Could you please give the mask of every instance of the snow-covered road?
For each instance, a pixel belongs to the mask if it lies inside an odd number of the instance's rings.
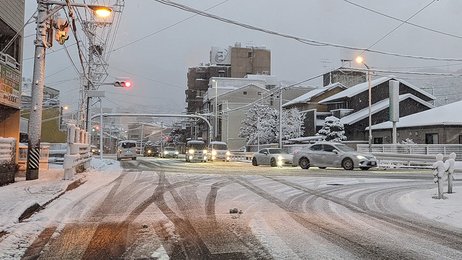
[[[201,164],[187,165],[170,160],[122,161],[125,170],[121,173],[95,173],[95,178],[88,177],[87,182],[76,190],[70,191],[26,222],[19,224],[21,232],[0,241],[0,248],[8,250],[2,256],[20,257],[46,259],[112,258],[191,259],[379,259],[462,259],[462,228],[460,224],[437,220],[432,216],[422,217],[422,208],[417,205],[435,192],[434,185],[427,179],[392,178],[339,176],[318,176],[302,175],[290,168],[278,172],[271,167],[259,167],[249,168],[244,165],[231,165],[217,164],[205,166]],[[15,246],[20,237],[23,242],[23,249],[4,248],[5,245]],[[32,226],[36,227],[39,222],[42,231],[34,234]],[[450,202],[451,198],[440,203]],[[238,213],[229,213],[235,209]]]

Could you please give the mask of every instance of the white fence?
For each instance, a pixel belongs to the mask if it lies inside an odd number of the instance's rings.
[[[14,162],[15,158],[16,142],[14,138],[0,138],[0,163],[10,162]]]
[[[90,166],[91,154],[89,140],[89,136],[85,130],[82,130],[74,125],[68,125],[68,147],[67,153],[64,157],[64,161],[63,165],[64,169],[64,179],[66,180],[73,179],[74,174],[78,171],[85,171]]]
[[[452,152],[456,153],[456,160],[462,160],[462,144],[374,144],[371,146],[373,154],[389,154],[412,155],[433,155],[433,159],[436,154],[440,153],[446,157]],[[368,145],[358,144],[356,149],[360,152],[369,152],[369,148]]]

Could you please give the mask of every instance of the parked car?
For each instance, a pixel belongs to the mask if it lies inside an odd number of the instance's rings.
[[[331,142],[319,142],[295,152],[293,160],[294,166],[299,165],[302,169],[307,169],[313,166],[323,169],[327,167],[341,167],[347,170],[352,170],[355,168],[359,168],[362,170],[366,170],[377,166],[377,159],[371,154],[363,154],[358,152],[344,144]]]
[[[222,160],[228,162],[230,161],[230,158],[231,154],[229,150],[226,142],[215,141],[211,141],[208,147],[209,159],[209,160],[213,161],[218,160]]]
[[[161,155],[162,158],[170,158],[168,157],[174,158],[178,158],[179,153],[177,149],[174,147],[164,147],[162,152]]]
[[[198,161],[205,162],[207,161],[208,157],[208,153],[206,145],[204,141],[200,140],[191,140],[186,142],[186,162]]]
[[[289,154],[285,151],[281,149],[277,148],[264,148],[255,153],[252,158],[252,164],[253,166],[264,165],[269,165],[272,167],[287,165],[292,165],[293,155]]]
[[[117,155],[117,159],[118,161],[125,158],[131,158],[132,160],[136,160],[137,154],[137,152],[136,141],[130,140],[123,140],[125,141],[120,141],[118,144]]]

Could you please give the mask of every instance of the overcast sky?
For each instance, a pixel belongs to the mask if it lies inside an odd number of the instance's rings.
[[[250,30],[204,17],[197,16],[133,44],[117,50],[111,55],[109,81],[116,77],[130,77],[136,85],[130,90],[103,87],[108,93],[104,105],[136,108],[145,112],[184,112],[187,68],[209,62],[210,46],[226,47],[239,41],[243,46],[264,46],[272,51],[272,74],[283,80],[297,82],[320,74],[341,65],[340,59],[354,59],[357,53],[338,48],[310,46],[293,40]],[[207,12],[223,17],[281,33],[330,43],[367,48],[402,23],[371,12],[340,0],[295,0],[287,1],[265,0],[202,0],[198,1],[175,1],[202,10],[223,3]],[[462,1],[452,0],[439,0],[432,3],[409,21],[415,24],[453,35],[449,36],[405,24],[386,37],[371,49],[410,55],[462,59]],[[150,0],[126,1],[119,32],[114,45],[115,49],[185,19],[193,14]],[[48,50],[46,70],[46,84],[61,90],[61,102],[70,105],[73,110],[77,108],[79,83],[78,76],[65,52],[50,53],[62,47],[56,43],[52,49]],[[414,71],[432,71],[437,68],[442,71],[455,71],[461,68],[462,61],[453,62],[420,60],[366,53],[365,58],[368,65],[375,68]],[[355,3],[391,16],[406,20],[432,1],[428,0],[350,0]],[[23,77],[32,77],[32,60],[26,60],[33,55],[33,36],[24,39],[24,58]],[[36,9],[36,0],[26,0],[26,21]],[[72,58],[80,70],[79,60],[74,46],[69,47]],[[25,36],[33,34],[35,29],[34,24],[26,27]],[[319,85],[320,81],[313,81],[310,85]],[[76,42],[71,38],[67,44]]]

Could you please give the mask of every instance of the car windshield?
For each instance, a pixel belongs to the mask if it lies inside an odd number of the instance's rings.
[[[190,149],[194,149],[199,150],[205,149],[205,144],[203,143],[191,143],[188,145]]]
[[[132,142],[125,142],[121,144],[121,147],[125,149],[130,148],[136,147],[136,143]]]
[[[343,144],[339,144],[335,146],[337,147],[336,148],[341,151],[344,152],[352,152],[356,151],[354,149]]]
[[[287,154],[287,152],[281,149],[268,149],[269,153],[272,154]]]
[[[226,144],[213,144],[212,148],[216,150],[226,150],[228,149]]]

